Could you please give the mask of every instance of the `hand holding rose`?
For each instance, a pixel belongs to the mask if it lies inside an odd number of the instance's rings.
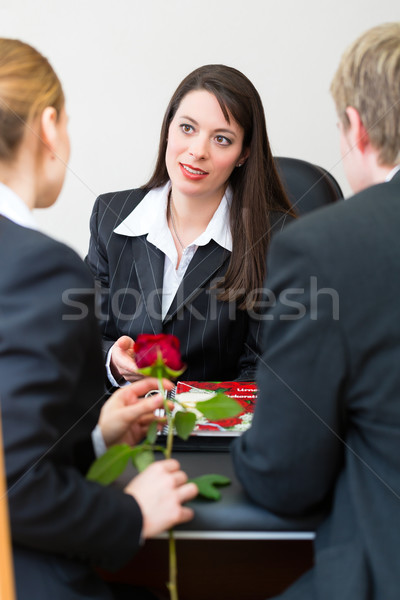
[[[163,407],[163,397],[159,394],[144,398],[145,394],[152,390],[158,390],[158,381],[153,378],[146,378],[116,391],[107,401],[102,408],[98,423],[101,429],[104,441],[108,448],[116,444],[126,443],[133,446],[141,442],[146,435],[149,425],[156,419],[154,411],[159,408]],[[165,390],[172,390],[173,385],[169,380],[163,380]]]
[[[131,481],[125,488],[125,492],[132,495],[136,500],[141,510],[143,518],[142,534],[144,538],[152,537],[180,523],[186,522],[192,519],[194,514],[191,508],[182,506],[182,504],[196,497],[198,493],[198,487],[193,483],[187,483],[187,475],[181,470],[178,462],[174,458],[153,463]]]
[[[110,366],[112,374],[117,381],[122,378],[129,382],[136,381],[144,375],[154,375],[153,368],[156,364],[162,365],[166,374],[173,379],[177,377],[186,368],[181,359],[179,341],[175,336],[166,334],[152,335],[142,334],[137,337],[136,342],[128,336],[122,336],[116,341],[111,350],[111,355]]]

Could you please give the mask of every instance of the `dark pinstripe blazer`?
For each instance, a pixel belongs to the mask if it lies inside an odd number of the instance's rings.
[[[235,303],[219,302],[212,287],[216,279],[223,277],[227,269],[231,253],[212,241],[207,245],[198,248],[186,272],[180,287],[165,318],[161,317],[161,305],[164,264],[164,254],[146,240],[146,236],[131,237],[115,234],[114,230],[132,211],[146,194],[146,190],[136,189],[101,195],[96,201],[91,218],[91,237],[89,250],[86,261],[97,282],[100,300],[99,306],[105,353],[121,335],[129,335],[134,339],[141,333],[169,333],[177,336],[180,340],[183,360],[189,365],[181,379],[190,380],[253,380],[255,376],[255,364],[259,349],[261,322],[257,315],[238,310]],[[281,229],[288,219],[285,214],[273,213],[271,217],[273,231]]]

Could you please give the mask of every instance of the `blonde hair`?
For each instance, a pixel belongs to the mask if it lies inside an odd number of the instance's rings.
[[[400,22],[393,22],[380,25],[369,30],[359,37],[344,53],[331,85],[331,91],[339,117],[346,129],[349,123],[345,109],[350,106],[355,108],[359,114],[364,126],[367,130],[371,143],[379,152],[379,163],[385,165],[393,165],[400,162]]]
[[[59,114],[64,105],[64,95],[60,81],[46,58],[31,46],[18,40],[0,38],[0,160],[10,161],[14,158],[23,137],[26,124],[30,122],[48,106],[54,107]]]

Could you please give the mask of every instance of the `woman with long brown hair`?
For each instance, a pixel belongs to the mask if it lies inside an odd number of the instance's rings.
[[[101,195],[96,201],[91,220],[91,243],[86,261],[98,282],[102,300],[102,328],[105,350],[108,354],[109,379],[114,384],[135,380],[136,375],[132,352],[133,341],[139,333],[172,333],[180,339],[184,359],[188,364],[185,380],[252,380],[259,348],[261,291],[265,275],[266,253],[271,232],[282,228],[293,213],[277,173],[268,140],[262,103],[256,88],[239,70],[223,65],[206,65],[195,70],[183,80],[171,98],[162,125],[157,163],[149,181],[139,189]]]

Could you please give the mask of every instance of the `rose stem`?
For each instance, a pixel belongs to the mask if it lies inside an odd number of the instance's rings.
[[[177,583],[176,585],[177,577],[177,569],[176,554],[175,541],[172,530],[169,530],[169,556],[170,560],[169,571],[169,576],[170,580],[168,584],[168,588],[170,593],[170,600],[178,600]]]
[[[165,456],[167,458],[171,458],[172,453],[173,439],[173,420],[171,412],[168,406],[167,400],[165,396],[165,392],[162,381],[162,372],[157,374],[158,384],[159,391],[162,396],[164,409],[167,417],[168,429],[166,449]]]
[[[170,594],[170,600],[178,600],[177,583],[177,567],[175,541],[172,528],[169,531],[169,583],[167,584]],[[167,401],[165,397],[165,392],[162,381],[162,374],[158,373],[157,380],[158,378],[158,387],[163,399],[164,410],[166,411],[168,427],[167,442],[165,457],[171,459],[173,442],[173,421],[171,413],[169,409]]]

